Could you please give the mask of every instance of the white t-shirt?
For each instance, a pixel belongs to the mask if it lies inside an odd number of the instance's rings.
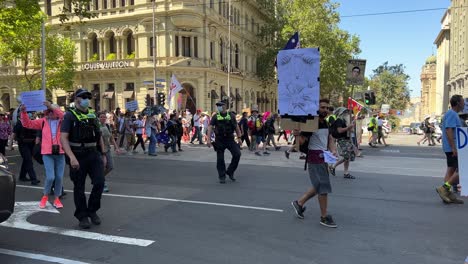
[[[381,126],[383,126],[383,120],[382,119],[378,119],[378,124],[379,128]]]
[[[208,116],[205,116],[203,120],[203,126],[204,128],[208,128],[209,126],[210,121]]]
[[[143,134],[143,128],[139,128],[142,127],[144,126],[144,124],[143,120],[136,120],[134,123],[136,127],[136,134]]]
[[[196,113],[193,117],[194,125],[195,127],[199,127],[200,125],[200,116],[197,114]]]

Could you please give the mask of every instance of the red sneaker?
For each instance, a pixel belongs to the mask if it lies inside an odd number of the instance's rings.
[[[42,210],[43,209],[45,208],[48,201],[48,196],[44,195],[41,199],[39,206]]]
[[[53,205],[55,208],[59,209],[63,208],[63,205],[58,197],[56,198],[55,199]]]

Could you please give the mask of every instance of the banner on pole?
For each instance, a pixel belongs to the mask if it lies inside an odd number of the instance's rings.
[[[355,100],[350,97],[348,99],[348,109],[353,111],[353,114],[356,116],[362,109],[364,107]]]

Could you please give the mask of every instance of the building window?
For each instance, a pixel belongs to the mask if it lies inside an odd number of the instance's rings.
[[[129,91],[133,91],[134,89],[134,83],[126,83],[125,90]]]
[[[103,9],[107,9],[108,7],[108,2],[107,1],[109,0],[103,0]]]
[[[115,84],[113,83],[108,83],[107,86],[107,91],[115,91]]]
[[[94,33],[94,35],[92,39],[92,52],[91,56],[93,56],[95,54],[99,55],[99,45],[98,40],[96,35]]]
[[[235,46],[235,68],[239,68],[239,48],[237,43]]]
[[[112,32],[109,38],[109,53],[116,53],[115,40],[115,34]]]
[[[129,5],[132,6],[134,5],[134,0],[130,0],[130,1]]]
[[[175,36],[175,55],[176,57],[180,56],[179,49],[179,36]]]
[[[214,60],[215,52],[214,48],[215,50],[215,47],[214,42],[210,42],[210,59],[213,60]]]
[[[198,58],[198,37],[194,37],[194,57],[197,58]]]
[[[129,55],[135,52],[135,47],[134,42],[133,35],[130,31],[130,34],[129,32],[126,39],[127,43],[127,55]]]
[[[99,0],[94,0],[94,10],[98,10],[99,8]]]
[[[71,0],[65,0],[64,3],[64,11],[69,12],[73,11],[72,10],[72,5]]]
[[[191,41],[190,37],[182,37],[182,56],[187,57],[191,57],[191,51],[190,47],[191,45]]]
[[[121,0],[121,7],[125,7],[126,3],[125,0]]]
[[[112,5],[111,8],[116,8],[117,4],[117,0],[110,0],[112,1]]]
[[[220,63],[223,64],[224,64],[224,50],[223,41],[221,38],[220,43]]]
[[[46,2],[46,6],[47,10],[46,11],[48,16],[51,16],[52,15],[52,11],[51,0],[47,0]]]
[[[222,15],[222,4],[223,0],[219,0],[218,3],[219,16],[220,15]]]
[[[214,9],[214,0],[210,0],[210,8]]]
[[[149,40],[149,45],[148,45],[150,49],[149,52],[149,53],[151,57],[154,56],[154,48],[153,37],[150,37]]]

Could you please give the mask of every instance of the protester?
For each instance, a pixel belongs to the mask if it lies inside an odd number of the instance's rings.
[[[65,163],[65,155],[60,140],[61,135],[60,131],[60,127],[62,123],[64,114],[57,105],[53,105],[47,101],[43,103],[47,108],[44,112],[44,117],[39,119],[31,120],[26,111],[26,106],[22,105],[21,108],[21,122],[25,128],[36,130],[42,130],[41,137],[41,152],[45,170],[46,178],[42,197],[39,206],[42,209],[46,207],[53,184],[54,184],[54,199],[53,206],[58,209],[63,208],[63,204],[61,202],[59,197],[62,195],[62,188]]]
[[[349,124],[347,122],[348,119],[350,119],[350,115],[349,110],[343,107],[339,107],[334,112],[337,117],[332,126],[330,130],[333,137],[336,141],[338,148],[338,152],[341,158],[338,162],[330,167],[330,172],[333,176],[337,176],[335,170],[338,165],[344,164],[344,179],[355,179],[355,177],[349,173],[349,169],[350,161],[354,161],[355,155],[354,147],[351,141],[350,136],[351,131],[353,131],[355,125],[354,121]]]
[[[100,129],[103,141],[104,148],[103,151],[105,153],[106,159],[106,165],[104,169],[104,176],[106,176],[113,170],[114,166],[113,158],[111,152],[111,145],[115,146],[114,147],[115,152],[118,154],[120,153],[119,148],[113,136],[112,135],[112,129],[110,125],[106,123],[106,112],[99,112],[98,116],[100,123]],[[103,191],[105,192],[109,192],[109,188],[106,182],[105,181]]]
[[[5,157],[6,153],[5,152],[7,144],[8,144],[9,137],[10,137],[12,133],[12,129],[10,124],[5,116],[5,114],[1,113],[0,114],[0,153],[4,155]]]

